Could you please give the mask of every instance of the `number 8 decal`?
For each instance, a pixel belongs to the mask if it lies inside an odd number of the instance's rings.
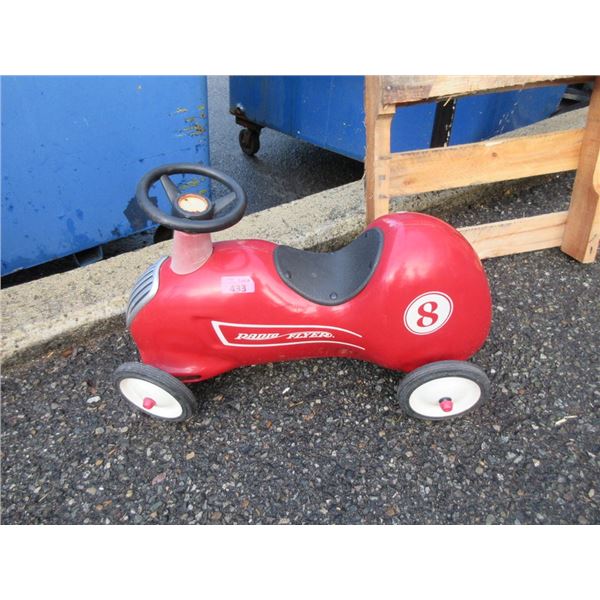
[[[404,324],[408,330],[417,335],[426,335],[438,330],[447,322],[451,315],[453,310],[453,302],[449,296],[441,292],[427,292],[419,296],[412,301],[407,308],[404,314]]]

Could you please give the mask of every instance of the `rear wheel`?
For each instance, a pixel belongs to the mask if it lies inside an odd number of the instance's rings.
[[[189,388],[175,377],[155,367],[139,363],[124,363],[115,372],[114,378],[117,388],[121,394],[135,409],[156,419],[168,421],[183,421],[192,416],[197,407],[197,400]]]
[[[462,361],[441,361],[422,366],[406,376],[399,386],[397,397],[406,413],[414,417],[427,420],[441,420],[450,419],[467,413],[486,400],[489,394],[490,384],[488,377],[481,369],[470,363]]]

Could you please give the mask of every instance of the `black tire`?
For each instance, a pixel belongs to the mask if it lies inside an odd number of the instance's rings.
[[[123,364],[117,368],[114,374],[114,382],[121,396],[137,411],[158,420],[176,422],[185,420],[191,417],[197,409],[197,399],[188,387],[175,377],[157,368],[145,364],[132,362]],[[127,380],[138,380],[142,382],[148,382],[167,392],[181,407],[181,414],[172,417],[159,415],[136,404],[134,400],[125,394],[123,381]],[[130,388],[132,383],[128,382]]]
[[[251,156],[255,155],[259,151],[260,147],[260,132],[246,128],[245,128],[240,131],[239,136],[239,143],[242,150],[246,155]]]
[[[470,362],[449,360],[431,363],[416,369],[406,376],[401,382],[398,388],[397,397],[404,411],[411,416],[425,420],[443,420],[452,419],[468,413],[487,400],[490,390],[490,382],[486,374],[478,367]],[[434,400],[435,392],[430,401],[426,398],[424,384],[447,377],[458,378],[472,382],[479,387],[479,397],[475,387],[464,382],[448,381],[448,385],[453,384],[455,393],[459,395],[461,386],[465,389],[462,399],[458,397],[453,399],[443,393],[439,399]],[[441,402],[449,399],[458,410],[446,415],[441,407]],[[421,399],[418,394],[411,401],[411,397],[417,388],[421,388]],[[438,416],[435,406],[436,400],[440,405],[440,413]],[[467,408],[461,411],[458,402],[462,402]],[[423,410],[427,408],[431,409],[427,412]]]

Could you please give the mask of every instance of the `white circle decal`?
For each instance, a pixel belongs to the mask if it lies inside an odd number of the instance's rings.
[[[404,324],[408,330],[417,335],[426,335],[438,330],[447,322],[453,311],[453,302],[449,296],[441,292],[428,292],[419,296],[412,301],[407,308],[404,314]]]

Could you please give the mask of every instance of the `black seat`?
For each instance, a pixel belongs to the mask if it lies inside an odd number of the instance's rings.
[[[318,304],[331,306],[342,304],[355,296],[365,287],[375,270],[381,255],[383,244],[383,232],[375,227],[366,231],[344,248],[330,253],[323,253],[300,250],[286,246],[278,246],[274,254],[277,271],[284,282],[292,289],[305,298]]]

